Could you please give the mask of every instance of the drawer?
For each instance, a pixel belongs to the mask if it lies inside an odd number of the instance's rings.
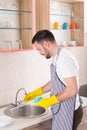
[[[23,130],[51,130],[52,128],[52,120],[51,119],[46,121],[45,121],[32,126],[22,129]]]

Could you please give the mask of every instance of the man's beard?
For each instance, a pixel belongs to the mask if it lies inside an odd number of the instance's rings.
[[[46,59],[52,58],[51,57],[49,50],[47,49],[42,45],[45,53],[45,55],[43,55],[47,58]]]
[[[50,54],[47,54],[46,56],[46,60],[47,59],[51,58]]]
[[[48,51],[45,47],[44,49],[45,53],[46,60],[47,59],[51,58],[51,56],[49,50]]]

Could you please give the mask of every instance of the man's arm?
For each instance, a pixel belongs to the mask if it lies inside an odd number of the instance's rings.
[[[64,78],[64,80],[66,84],[67,85],[63,91],[56,95],[57,98],[61,101],[67,100],[68,99],[72,97],[78,93],[78,87],[77,80],[75,76],[67,78]]]
[[[41,87],[44,92],[45,93],[50,92],[51,88],[51,81],[47,82],[44,86]]]
[[[66,84],[66,86],[64,90],[56,95],[57,98],[61,101],[67,100],[68,99],[72,97],[78,93],[78,87],[77,80],[75,76],[72,77],[64,78],[64,80]],[[42,89],[44,92],[45,93],[49,92],[51,89],[51,81],[47,82],[42,88]]]
[[[68,78],[64,78],[65,82],[67,85],[62,92],[61,92],[56,95],[52,95],[52,96],[48,98],[44,98],[39,102],[34,105],[36,106],[40,106],[45,108],[49,108],[48,107],[61,102],[68,99],[72,97],[78,93],[78,87],[76,77],[72,77]],[[44,92],[47,92],[47,86],[46,88],[47,84],[44,88],[43,86]],[[51,83],[48,83],[48,87],[49,85]]]

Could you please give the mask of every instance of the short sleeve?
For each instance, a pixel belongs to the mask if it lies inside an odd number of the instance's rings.
[[[61,52],[57,61],[56,68],[57,73],[60,77],[64,78],[73,76],[77,76],[78,71],[79,67],[77,61],[73,55],[69,52],[64,50],[64,51]]]

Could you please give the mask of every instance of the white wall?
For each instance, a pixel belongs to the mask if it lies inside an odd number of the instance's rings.
[[[50,79],[50,71],[49,64],[50,66],[50,61],[45,59],[44,57],[39,55],[37,52],[38,51],[25,51],[21,52],[15,52],[9,53],[11,52],[5,53],[0,53],[0,105],[3,105],[12,102],[14,102],[15,98],[16,91],[20,88],[24,87],[27,91],[29,91],[34,89],[37,87],[39,87],[45,83]],[[87,63],[87,48],[73,48],[69,50],[76,56],[76,57],[79,63],[80,67],[80,85],[83,84],[87,84],[87,67],[86,69]],[[24,92],[20,92],[19,97],[20,99],[20,95],[24,95]]]
[[[0,53],[0,105],[11,102],[15,101],[14,100],[16,91],[20,88],[24,87],[27,91],[33,90],[34,88],[39,87],[49,80],[50,78],[49,69],[49,65],[48,60],[47,60],[42,56],[41,56],[35,51],[22,51],[24,52],[10,53]],[[24,96],[24,92],[20,92],[19,96],[20,95],[23,94]]]
[[[69,47],[70,50],[75,56],[79,64],[79,79],[80,85],[85,84],[87,84],[87,47],[83,48],[85,47],[78,47],[80,48],[75,47],[77,48],[72,48],[70,49]]]

